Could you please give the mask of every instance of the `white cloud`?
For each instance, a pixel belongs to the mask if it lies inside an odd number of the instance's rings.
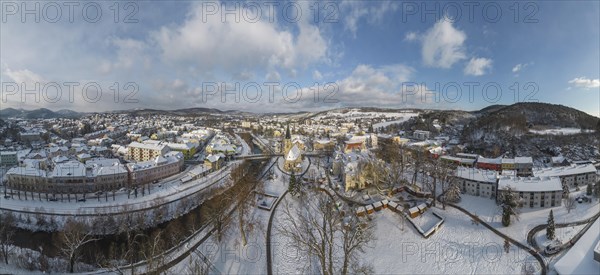
[[[492,61],[491,59],[483,58],[471,58],[470,60],[464,69],[464,74],[469,75],[480,76],[485,74],[487,70],[491,69],[492,65]]]
[[[530,62],[528,63],[520,63],[516,65],[512,68],[512,72],[516,74],[523,70],[530,65],[534,64],[532,63],[534,62]]]
[[[428,105],[433,103],[433,96],[434,92],[429,91],[425,85],[409,82],[414,72],[414,68],[398,64],[375,68],[369,65],[358,65],[349,76],[336,82],[339,91],[334,98],[340,101],[342,106],[370,106],[391,107]]]
[[[393,1],[363,1],[345,0],[340,3],[339,8],[341,12],[345,29],[350,31],[355,38],[359,27],[359,23],[365,18],[367,23],[374,25],[380,24],[383,18],[386,18],[386,14],[390,12],[394,12],[399,8],[399,4]]]
[[[418,37],[417,33],[415,32],[407,32],[405,36],[405,41],[415,41]]]
[[[266,80],[272,82],[276,82],[281,80],[281,78],[280,74],[276,71],[270,71],[272,72],[268,72],[266,76],[265,75]]]
[[[313,75],[313,79],[316,80],[322,80],[323,78],[323,76],[320,71],[316,70],[314,70]]]
[[[288,30],[282,30],[278,27],[276,22],[271,23],[266,21],[250,22],[243,20],[237,22],[230,20],[222,22],[220,16],[206,16],[202,18],[202,8],[199,4],[192,7],[192,11],[186,20],[180,26],[167,26],[163,27],[153,35],[161,50],[165,60],[176,63],[183,63],[193,65],[201,71],[222,69],[228,71],[255,69],[282,68],[292,71],[322,60],[325,56],[327,51],[327,42],[323,37],[319,28],[302,19],[297,24],[299,32],[296,36]],[[251,8],[248,12],[252,12]]]
[[[524,68],[523,64],[519,64],[515,65],[512,69],[512,72],[515,73],[519,72],[522,68]]]
[[[589,89],[592,88],[599,88],[600,86],[600,79],[592,79],[584,77],[578,77],[573,79],[568,82],[570,84],[574,84],[576,88],[577,87]]]
[[[42,84],[45,82],[43,78],[39,75],[27,69],[19,70],[14,71],[9,68],[6,68],[4,72],[8,77],[18,84],[24,83],[27,84],[39,83]]]
[[[442,19],[436,23],[425,33],[423,37],[422,56],[424,63],[428,66],[443,68],[450,68],[455,63],[466,58],[463,45],[467,37],[464,32],[454,28],[448,20]]]

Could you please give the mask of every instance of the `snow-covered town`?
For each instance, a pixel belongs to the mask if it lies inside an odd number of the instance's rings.
[[[47,1],[1,0],[0,15],[0,274],[323,274],[538,274],[545,275],[600,274],[600,31],[600,1],[481,1],[309,0]]]
[[[597,267],[597,260],[572,255],[593,254],[599,241],[594,229],[600,212],[598,148],[589,158],[577,159],[560,154],[533,157],[500,150],[490,151],[462,142],[459,135],[450,134],[465,126],[425,119],[432,111],[412,110],[387,110],[367,111],[359,108],[289,115],[210,114],[181,115],[83,114],[78,118],[25,119],[17,116],[3,119],[1,155],[2,169],[2,268],[15,273],[38,271],[103,273],[107,272],[240,273],[329,273],[324,268],[343,273],[363,270],[373,273],[517,273],[522,272],[571,274],[581,271],[575,265]],[[432,126],[437,131],[410,130],[416,120]],[[331,244],[314,246],[331,237]],[[591,239],[585,247],[578,241]]]

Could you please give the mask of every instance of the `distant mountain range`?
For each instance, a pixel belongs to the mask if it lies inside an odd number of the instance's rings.
[[[82,116],[86,114],[66,109],[62,109],[57,111],[53,111],[45,108],[36,109],[32,110],[16,109],[12,108],[7,108],[0,110],[0,117],[5,118],[13,118],[36,119],[40,119],[47,118],[45,119],[54,118],[77,118]]]
[[[276,113],[261,114],[265,115],[279,115],[297,118],[310,118],[321,115],[346,113],[351,111],[356,112],[384,113],[389,112],[405,112],[409,111],[431,113],[436,116],[457,116],[469,118],[472,127],[477,128],[483,127],[488,128],[505,128],[507,123],[523,122],[525,127],[529,125],[560,127],[575,127],[585,129],[595,129],[598,118],[570,107],[545,103],[517,103],[510,105],[492,105],[476,111],[449,110],[407,109],[399,109],[368,107],[348,107],[316,112]],[[213,108],[204,108],[199,107],[170,110],[164,110],[143,108],[102,112],[107,113],[139,115],[172,115],[187,116],[213,114],[218,115],[238,115],[251,116],[259,114],[244,111],[230,110],[225,111]],[[44,108],[30,110],[10,108],[0,109],[0,118],[9,118],[39,119],[48,118],[78,118],[95,112],[78,112],[67,109],[55,111]]]

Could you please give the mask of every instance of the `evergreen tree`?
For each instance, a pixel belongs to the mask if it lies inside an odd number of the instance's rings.
[[[589,183],[587,186],[586,194],[589,196],[593,195],[592,194],[592,183]]]
[[[291,173],[289,183],[288,189],[289,193],[294,196],[296,196],[298,192],[298,186],[296,178],[294,173],[292,171],[292,175]]]
[[[547,223],[546,234],[547,239],[552,240],[555,238],[555,223],[553,215],[553,211],[551,210],[549,214]]]
[[[505,226],[509,226],[511,221],[511,216],[515,216],[518,220],[518,214],[517,210],[518,204],[514,194],[510,188],[507,188],[503,194],[501,199],[502,219],[502,224]]]

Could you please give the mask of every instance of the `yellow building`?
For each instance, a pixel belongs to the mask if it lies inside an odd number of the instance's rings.
[[[167,143],[167,145],[172,151],[176,151],[181,152],[186,160],[191,158],[196,154],[198,145],[190,142],[186,143]]]
[[[147,161],[163,155],[169,151],[169,149],[166,145],[162,144],[148,144],[136,142],[132,142],[128,147],[128,157],[130,160],[143,161]]]

